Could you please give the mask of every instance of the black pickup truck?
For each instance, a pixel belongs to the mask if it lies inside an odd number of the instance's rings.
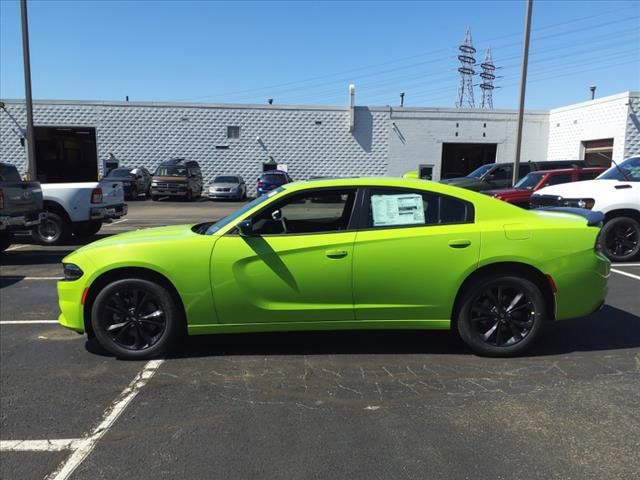
[[[19,230],[28,230],[40,223],[43,217],[43,196],[40,184],[36,181],[23,181],[14,165],[0,162],[0,251],[4,251],[13,241],[12,232]]]

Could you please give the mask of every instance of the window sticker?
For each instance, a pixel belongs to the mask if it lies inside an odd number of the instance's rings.
[[[425,224],[423,201],[422,195],[416,194],[399,194],[395,195],[371,195],[371,205],[373,217],[373,226],[387,226],[400,225]]]

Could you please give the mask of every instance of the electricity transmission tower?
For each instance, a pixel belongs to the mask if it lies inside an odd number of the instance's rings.
[[[473,89],[473,76],[475,72],[473,67],[476,61],[474,55],[476,51],[472,44],[470,27],[468,27],[466,33],[464,43],[459,46],[459,53],[458,57],[460,64],[458,71],[460,75],[460,83],[456,105],[457,108],[475,108]]]
[[[492,60],[491,47],[486,50],[485,60],[481,65],[482,71],[479,75],[483,81],[480,85],[482,95],[481,96],[481,109],[493,109],[492,91],[495,88],[493,83],[496,77],[494,71],[495,73],[496,68]]]

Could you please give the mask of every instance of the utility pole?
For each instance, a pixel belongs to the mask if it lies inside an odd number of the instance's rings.
[[[21,0],[22,43],[23,43],[23,58],[25,82],[25,99],[27,119],[26,142],[27,163],[29,176],[30,180],[36,180],[35,151],[35,138],[33,124],[33,115],[32,96],[31,83],[30,60],[27,10],[26,0]]]
[[[517,128],[516,141],[516,151],[513,169],[512,185],[517,184],[519,177],[519,166],[521,154],[523,126],[524,109],[528,60],[530,32],[531,28],[532,0],[526,0],[526,14],[524,38],[521,77],[519,107]]]

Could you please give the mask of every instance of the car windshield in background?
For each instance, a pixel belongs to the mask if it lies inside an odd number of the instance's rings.
[[[600,175],[597,179],[603,179],[627,181],[640,181],[640,157],[633,157],[635,158],[630,158],[616,166],[614,165],[606,171]]]
[[[530,190],[534,188],[540,181],[543,177],[543,174],[537,173],[529,173],[518,182],[514,187],[516,189],[525,189]]]
[[[263,175],[260,181],[261,181],[265,183],[277,185],[281,185],[287,183],[287,180],[285,176],[281,174],[266,174],[268,175]]]
[[[466,176],[470,177],[475,178],[480,178],[489,170],[495,166],[495,164],[491,163],[483,165]]]
[[[155,175],[160,176],[187,176],[187,171],[186,167],[166,166],[161,166],[156,169]]]
[[[239,209],[210,226],[205,233],[207,235],[211,235],[230,223],[234,221],[245,213],[283,190],[283,187],[274,189],[267,193],[262,195],[247,203]]]
[[[231,176],[219,176],[214,178],[214,183],[239,183],[239,181],[237,177]]]
[[[107,178],[122,177],[130,177],[132,176],[132,172],[128,169],[119,168],[117,169],[111,170],[106,176]]]

